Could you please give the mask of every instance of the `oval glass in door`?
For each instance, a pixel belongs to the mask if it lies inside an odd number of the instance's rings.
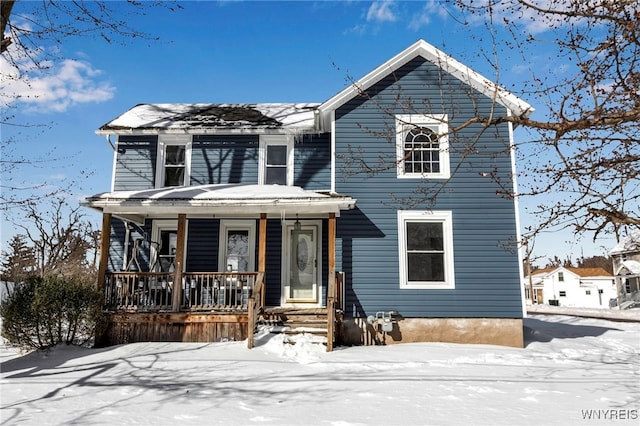
[[[290,238],[289,269],[290,273],[287,300],[293,302],[304,302],[317,303],[317,278],[316,243],[315,227],[298,229],[292,228],[290,232]]]

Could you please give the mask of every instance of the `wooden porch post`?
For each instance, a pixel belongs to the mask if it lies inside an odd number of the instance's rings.
[[[173,293],[172,308],[173,311],[179,311],[182,299],[182,284],[183,262],[185,250],[186,214],[179,214],[178,217],[177,240],[176,246],[175,261]]]
[[[331,295],[335,297],[335,288],[336,260],[336,217],[335,213],[329,213],[328,230],[328,258],[329,280],[329,289],[333,289]]]
[[[330,213],[328,223],[328,280],[327,303],[328,316],[327,333],[327,344],[326,348],[328,352],[332,351],[335,338],[335,329],[334,329],[336,320],[335,316],[336,302],[336,228],[336,217],[335,213]]]
[[[267,224],[267,217],[266,213],[261,213],[260,217],[259,230],[258,262],[258,272],[266,273],[266,246],[267,230],[266,232]],[[265,301],[266,285],[263,285],[262,297],[261,304],[264,308]]]
[[[101,234],[100,239],[100,247],[99,262],[97,286],[99,291],[103,292],[105,287],[106,279],[106,273],[108,264],[110,241],[110,236],[112,216],[110,213],[103,213]]]

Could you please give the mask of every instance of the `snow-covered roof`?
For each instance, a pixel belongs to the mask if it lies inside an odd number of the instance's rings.
[[[617,275],[640,275],[640,262],[633,260],[626,260],[621,263],[620,271],[617,271]]]
[[[578,276],[583,278],[588,277],[610,277],[613,275],[600,267],[590,268],[583,268],[565,267],[559,266],[561,267],[555,267],[540,269],[532,272],[532,276],[541,275],[547,276],[551,275],[557,271],[567,271],[572,273]]]
[[[222,130],[274,130],[300,132],[316,130],[316,115],[317,103],[269,103],[247,104],[171,103],[160,104],[139,104],[99,128],[97,134],[112,134],[163,130],[166,131],[207,133]]]
[[[499,86],[489,79],[481,75],[425,41],[421,39],[369,73],[320,105],[319,109],[323,126],[327,129],[330,122],[332,112],[375,84],[383,78],[397,70],[418,56],[422,57],[481,93],[493,99],[517,116],[527,116],[533,112],[534,108],[526,102]]]
[[[610,251],[610,255],[614,255],[632,252],[640,252],[640,229],[631,232],[628,236],[623,239]]]
[[[354,208],[356,199],[338,194],[305,190],[297,186],[265,185],[218,184],[181,187],[173,187],[134,191],[120,191],[98,194],[87,198],[84,205],[141,224],[146,217],[181,213],[198,216],[212,217],[217,214],[234,215],[248,217],[264,213],[279,216],[297,214],[318,214],[335,213]]]

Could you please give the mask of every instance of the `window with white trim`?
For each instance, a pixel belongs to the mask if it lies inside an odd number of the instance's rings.
[[[293,162],[294,158],[293,143],[293,137],[288,135],[262,135],[260,138],[260,161],[259,184],[268,184],[293,185]]]
[[[185,186],[189,185],[190,179],[191,144],[191,136],[187,135],[160,135],[158,139],[158,145],[156,175],[156,188],[176,186]]]
[[[177,220],[156,220],[153,222],[152,233],[151,256],[151,272],[166,272],[173,273],[175,269],[176,265],[177,236]]]
[[[444,179],[450,177],[448,133],[447,114],[434,115],[401,114],[396,116],[396,136],[397,174],[399,178],[421,178]]]
[[[413,289],[450,289],[455,287],[452,224],[452,211],[398,211],[398,236],[400,275],[400,288]]]
[[[255,221],[247,221],[221,220],[220,225],[219,258],[219,271],[228,271],[251,272],[255,270],[255,240],[256,226]]]

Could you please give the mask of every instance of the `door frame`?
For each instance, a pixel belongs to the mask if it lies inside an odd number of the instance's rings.
[[[322,279],[322,220],[302,220],[298,219],[284,221],[282,225],[281,270],[282,283],[281,286],[281,306],[286,307],[297,307],[301,308],[322,307],[322,290],[323,286]],[[290,288],[289,282],[291,274],[290,263],[291,259],[290,254],[291,250],[290,243],[290,235],[297,220],[301,225],[301,229],[314,229],[316,234],[316,254],[315,301],[299,301],[297,300],[289,301],[287,294]]]
[[[154,219],[152,224],[149,265],[150,272],[160,272],[160,263],[159,254],[161,234],[162,231],[175,231],[178,238],[178,219]],[[188,232],[185,226],[185,233],[184,237],[186,242]],[[186,249],[181,262],[183,264],[186,257]]]

